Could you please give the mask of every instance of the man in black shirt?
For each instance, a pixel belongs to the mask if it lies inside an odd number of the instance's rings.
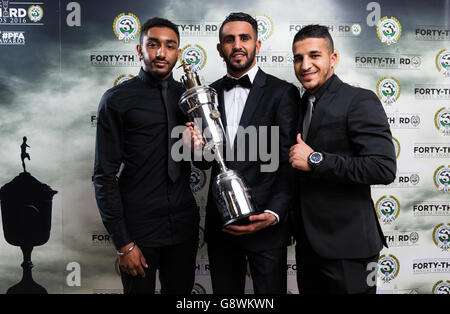
[[[137,52],[143,64],[138,76],[108,90],[99,103],[94,178],[96,199],[104,225],[110,234],[118,253],[124,293],[154,293],[155,285],[156,269],[158,269],[162,293],[190,294],[194,281],[196,255],[198,244],[199,211],[189,186],[190,164],[186,162],[174,163],[170,153],[174,140],[170,136],[173,127],[185,124],[184,116],[176,105],[183,91],[182,85],[173,79],[172,72],[179,55],[179,33],[176,25],[166,19],[155,18],[148,20],[142,27]],[[122,164],[123,169],[118,176]]]

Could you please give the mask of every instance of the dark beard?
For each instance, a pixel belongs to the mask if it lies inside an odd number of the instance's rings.
[[[233,72],[241,72],[246,70],[249,69],[253,62],[255,58],[256,54],[256,47],[248,59],[246,63],[238,65],[232,64],[230,61],[231,58],[224,58],[224,60],[226,64],[228,69],[229,69]]]
[[[149,62],[144,59],[144,62],[151,75],[156,79],[160,80],[167,76],[172,70],[174,68],[175,64],[174,64],[169,68],[167,72],[162,73],[154,70],[152,62]]]

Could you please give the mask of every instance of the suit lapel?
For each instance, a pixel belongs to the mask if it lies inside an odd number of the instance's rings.
[[[264,93],[264,86],[266,82],[266,75],[263,71],[259,69],[256,75],[251,89],[248,97],[246,101],[245,105],[240,121],[239,126],[240,124],[244,128],[248,126],[261,98]]]
[[[315,107],[314,112],[312,117],[308,134],[306,141],[311,138],[315,137],[322,120],[326,112],[327,107],[330,106],[339,88],[342,83],[342,81],[336,76],[333,80],[328,88],[325,92],[320,98]]]
[[[222,84],[223,80],[223,78],[218,85],[218,86],[216,90],[218,97],[218,109],[221,115],[222,124],[226,131],[227,122],[225,109],[224,100],[224,93]]]

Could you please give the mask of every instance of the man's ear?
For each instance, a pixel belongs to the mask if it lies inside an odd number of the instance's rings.
[[[261,40],[257,40],[256,43],[256,55],[258,55],[261,47]]]
[[[136,46],[136,50],[138,54],[139,58],[139,60],[142,60],[143,58],[142,50],[142,46],[139,44],[137,45]]]
[[[220,43],[218,43],[216,47],[218,52],[219,52],[220,57],[224,58],[223,57],[223,53]]]
[[[334,68],[335,68],[337,62],[338,56],[336,51],[335,51],[330,55],[331,67]]]

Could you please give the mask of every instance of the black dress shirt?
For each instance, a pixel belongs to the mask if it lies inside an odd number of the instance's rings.
[[[170,159],[170,146],[175,140],[169,138],[169,132],[174,126],[185,124],[185,118],[178,108],[177,103],[183,91],[182,86],[171,77],[167,80],[168,84],[165,101],[162,96],[160,82],[141,69],[138,76],[108,90],[103,96],[99,104],[94,175],[94,182],[97,202],[103,222],[117,249],[135,240],[139,246],[154,247],[177,244],[191,239],[197,236],[199,216],[197,205],[190,189],[190,164],[186,162],[175,162]],[[123,168],[118,179],[116,176],[122,163]],[[169,176],[169,172],[177,176]]]

